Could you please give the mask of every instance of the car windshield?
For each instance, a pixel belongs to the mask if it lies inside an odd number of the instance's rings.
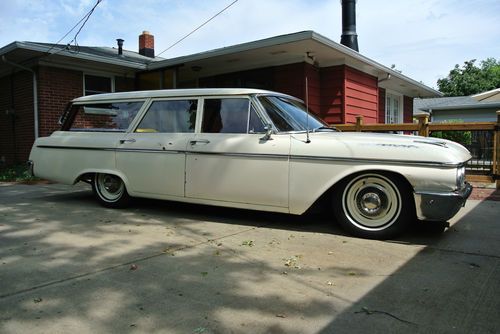
[[[278,131],[282,132],[299,131],[305,131],[308,129],[312,131],[316,129],[325,129],[329,128],[328,125],[311,114],[308,115],[305,105],[299,101],[281,96],[260,96],[258,99],[271,119]]]

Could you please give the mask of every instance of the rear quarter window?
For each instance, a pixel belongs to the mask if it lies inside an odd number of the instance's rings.
[[[111,132],[125,132],[129,127],[132,122],[143,105],[144,101],[140,101],[138,102],[125,102],[105,103],[78,105],[72,105],[77,110],[73,110],[74,117],[68,131],[88,131]]]

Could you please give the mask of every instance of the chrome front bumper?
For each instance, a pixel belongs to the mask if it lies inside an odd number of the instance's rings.
[[[440,221],[446,221],[453,217],[460,209],[460,208],[464,206],[467,199],[470,195],[473,187],[469,183],[465,183],[464,187],[458,191],[441,193],[439,192],[417,192],[414,194],[417,218],[421,220]]]

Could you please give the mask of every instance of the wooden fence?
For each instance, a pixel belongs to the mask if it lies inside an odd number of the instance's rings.
[[[413,133],[427,137],[434,131],[483,131],[491,133],[493,145],[486,149],[491,150],[488,154],[491,158],[490,171],[485,175],[471,169],[467,169],[467,178],[469,181],[482,182],[488,182],[492,183],[496,181],[496,187],[500,190],[500,109],[497,113],[497,122],[479,122],[457,123],[430,123],[427,115],[418,115],[416,123],[392,124],[363,124],[363,116],[356,116],[356,124],[335,124],[336,128],[342,131],[371,132],[396,132]]]

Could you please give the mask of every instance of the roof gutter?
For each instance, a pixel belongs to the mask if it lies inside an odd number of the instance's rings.
[[[2,60],[3,62],[19,69],[31,72],[33,76],[33,101],[34,123],[34,133],[35,141],[39,136],[39,131],[38,108],[38,98],[37,79],[36,72],[32,69],[15,63],[8,60],[7,59],[4,54],[3,56],[2,54]]]
[[[313,32],[311,38],[348,55],[355,59],[360,61],[386,73],[392,77],[398,78],[404,81],[407,81],[423,90],[438,96],[443,96],[443,93],[433,89],[417,81],[402,74],[379,63],[341,44],[336,43],[329,39],[317,33]]]
[[[425,111],[430,110],[428,111],[435,110],[458,110],[479,109],[493,109],[500,108],[500,102],[495,102],[493,103],[482,103],[465,105],[443,106],[435,106],[424,108],[418,108],[421,110]]]
[[[108,64],[127,67],[142,70],[144,70],[148,67],[144,64],[141,64],[131,61],[123,59],[111,59],[108,57],[98,55],[94,55],[86,54],[82,52],[76,53],[72,53],[68,51],[64,50],[54,50],[46,55],[56,55],[54,54],[85,60],[93,61],[97,61]],[[13,42],[4,48],[0,49],[0,54],[5,53],[17,47],[22,49],[39,52],[46,53],[49,49],[49,47],[39,45],[35,45],[22,42]]]

